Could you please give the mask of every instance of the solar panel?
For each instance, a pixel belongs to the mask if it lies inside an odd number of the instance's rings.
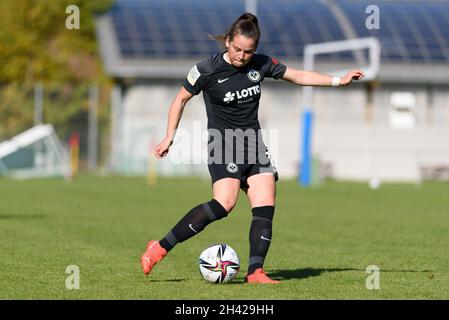
[[[203,58],[216,52],[219,47],[213,40],[208,39],[207,35],[224,33],[230,25],[245,9],[243,0],[117,0],[115,6],[108,12],[112,19],[121,55],[126,59],[141,58]],[[377,36],[382,44],[382,61],[431,63],[434,62],[449,62],[449,1],[416,0],[412,1],[368,0],[337,0],[335,2],[345,15],[357,37]],[[258,0],[258,17],[262,34],[259,45],[258,51],[281,58],[292,58],[301,59],[305,44],[347,39],[348,37],[334,13],[326,2],[317,0],[288,0],[268,1]],[[373,4],[380,8],[380,29],[368,30],[365,26],[365,21],[368,16],[364,9]],[[319,57],[328,60],[344,60],[353,58],[352,52],[340,52]]]
[[[430,63],[446,61],[449,62],[449,49],[445,43],[443,32],[442,30],[449,30],[449,20],[445,20],[444,16],[448,17],[449,9],[449,1],[431,1],[417,0],[413,1],[363,0],[338,0],[338,3],[350,18],[350,20],[353,28],[358,31],[359,36],[367,36],[369,35],[378,37],[382,45],[382,61]],[[380,30],[368,30],[365,26],[365,20],[369,15],[365,13],[365,9],[372,4],[377,5],[380,11]]]

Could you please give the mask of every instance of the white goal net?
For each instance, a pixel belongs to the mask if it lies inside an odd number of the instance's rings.
[[[66,177],[69,173],[69,159],[67,150],[64,148],[57,136],[52,125],[48,124],[40,124],[21,133],[9,140],[0,143],[0,176],[5,176],[20,179],[43,177],[59,176]]]

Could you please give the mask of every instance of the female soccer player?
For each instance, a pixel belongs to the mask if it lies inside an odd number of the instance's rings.
[[[203,91],[208,120],[209,141],[208,145],[209,151],[208,167],[212,181],[213,198],[209,201],[193,208],[159,241],[151,240],[141,258],[143,272],[148,275],[153,268],[175,245],[196,235],[212,222],[226,217],[235,206],[240,189],[245,190],[251,206],[253,217],[249,233],[250,248],[248,273],[245,278],[246,283],[279,283],[264,272],[263,266],[272,238],[272,222],[275,209],[276,182],[279,177],[261,137],[258,116],[259,101],[261,92],[260,85],[265,77],[285,80],[298,85],[325,86],[347,86],[354,80],[359,80],[365,75],[360,71],[351,71],[341,78],[326,75],[318,73],[293,69],[268,56],[256,53],[260,32],[257,18],[249,13],[245,13],[234,22],[226,34],[213,37],[225,45],[227,50],[219,53],[197,64],[190,70],[184,83],[171,105],[169,110],[166,136],[156,147],[154,151],[156,158],[161,159],[166,156],[173,141],[185,105],[192,97]]]

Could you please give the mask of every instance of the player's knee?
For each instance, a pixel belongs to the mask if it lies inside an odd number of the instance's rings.
[[[251,205],[253,208],[268,207],[273,207],[273,209],[276,205],[276,203],[275,199],[265,199],[261,198],[263,199],[251,199]]]
[[[226,205],[225,207],[222,203],[215,199],[212,199],[212,200],[205,204],[206,210],[209,216],[210,220],[215,221],[215,220],[219,220],[227,216],[230,211]]]
[[[226,201],[223,206],[227,212],[228,213],[229,213],[233,210],[235,206],[235,202],[231,201]]]
[[[267,193],[258,193],[254,194],[254,192],[249,195],[249,198],[252,208],[268,207],[269,206],[275,207],[276,205],[276,199],[275,194]],[[262,211],[263,211],[267,209],[262,209]],[[256,212],[258,211],[256,208]]]
[[[229,213],[232,211],[236,204],[236,199],[229,197],[225,198],[221,198],[216,200],[214,199],[212,200],[214,200],[222,206],[227,213]]]

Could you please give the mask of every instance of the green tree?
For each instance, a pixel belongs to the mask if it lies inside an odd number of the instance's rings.
[[[94,14],[102,12],[111,6],[113,0],[1,0],[0,8],[0,83],[18,82],[25,84],[56,81],[76,83],[95,82],[105,81],[105,77],[102,71],[95,34]],[[68,16],[65,9],[70,5],[77,5],[80,10],[80,29],[67,30],[65,22]]]
[[[103,71],[95,31],[95,15],[103,12],[112,6],[114,0],[0,0],[0,141],[9,138],[33,125],[34,85],[41,82],[44,86],[44,122],[53,124],[61,139],[67,139],[71,132],[77,131],[85,136],[87,124],[88,100],[88,87],[93,84],[99,85],[100,89],[99,114],[100,136],[104,136],[108,125],[108,100],[111,81]],[[66,21],[69,16],[65,9],[70,5],[76,5],[80,11],[80,29],[66,29]],[[82,141],[81,152],[85,153],[86,144]]]

